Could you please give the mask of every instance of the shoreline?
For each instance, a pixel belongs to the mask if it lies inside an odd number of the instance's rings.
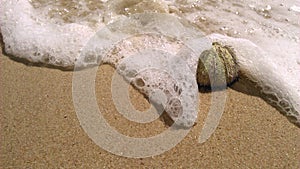
[[[260,168],[270,167],[275,168],[298,168],[300,164],[300,133],[299,128],[292,124],[274,108],[269,105],[260,98],[244,94],[227,88],[227,100],[225,109],[219,125],[213,135],[203,144],[198,144],[198,138],[200,133],[210,105],[210,93],[200,93],[200,107],[197,124],[184,139],[174,148],[158,156],[140,159],[133,159],[116,156],[100,148],[89,138],[80,125],[75,112],[72,100],[72,72],[27,65],[12,60],[8,57],[1,54],[1,101],[0,105],[1,115],[1,156],[0,163],[3,168],[38,168],[47,167],[54,168],[61,167],[65,168],[84,167],[94,168],[99,167],[121,167],[125,168],[134,167],[186,167],[237,168],[241,167]],[[106,112],[104,116],[109,123],[122,133],[138,137],[148,137],[164,131],[166,127],[163,121],[157,120],[148,125],[133,124],[121,116],[115,108],[109,95],[110,91],[110,82],[113,70],[110,66],[104,65],[99,68],[96,83],[96,92],[98,103]],[[137,91],[130,88],[131,100],[135,106],[142,110],[147,109],[149,105]]]

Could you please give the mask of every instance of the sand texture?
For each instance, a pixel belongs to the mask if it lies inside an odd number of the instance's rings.
[[[210,93],[199,93],[201,102],[197,124],[190,132],[184,140],[174,148],[161,155],[147,158],[133,159],[113,155],[94,144],[81,127],[77,118],[72,101],[72,72],[30,65],[15,61],[4,55],[0,57],[0,89],[1,93],[0,108],[1,119],[0,142],[0,168],[294,168],[300,168],[300,130],[292,124],[274,108],[269,105],[259,98],[228,89],[226,106],[220,123],[216,131],[208,141],[203,144],[198,144],[198,137],[203,126],[210,104]],[[108,122],[120,132],[129,136],[138,137],[148,137],[164,131],[167,127],[164,122],[160,119],[148,124],[139,124],[128,121],[119,114],[115,108],[112,99],[110,85],[114,69],[107,65],[103,65],[98,70],[96,82],[96,93],[99,106]],[[130,88],[131,100],[134,106],[141,111],[147,109],[149,105],[145,98],[132,88]]]

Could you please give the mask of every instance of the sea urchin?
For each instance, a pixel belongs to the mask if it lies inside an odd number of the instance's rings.
[[[197,70],[197,81],[200,87],[213,87],[210,85],[214,85],[215,88],[223,88],[231,84],[237,80],[239,72],[238,66],[235,53],[233,49],[231,47],[227,46],[223,46],[219,43],[217,42],[213,42],[212,44],[212,48],[208,50],[203,51],[200,56],[199,58]]]

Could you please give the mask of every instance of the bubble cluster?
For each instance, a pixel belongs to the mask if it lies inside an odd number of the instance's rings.
[[[178,62],[172,61],[183,46],[182,42],[175,39],[153,34],[145,34],[128,38],[121,41],[116,44],[103,59],[104,63],[108,63],[116,67],[118,72],[139,91],[144,94],[156,105],[161,105],[176,124],[182,126],[189,127],[193,125],[195,120],[197,117],[197,111],[194,106],[197,105],[197,85],[195,79],[195,75],[190,72],[190,68],[183,65],[182,67],[178,67]],[[161,97],[149,97],[154,95],[158,91],[163,94],[166,99],[161,100]],[[176,66],[178,70],[173,70]],[[190,53],[186,53],[187,56]]]
[[[105,14],[104,21],[107,22],[111,22],[115,20],[121,16],[129,16],[129,15],[148,12],[148,13],[152,12],[153,13],[168,13],[169,11],[168,7],[165,1],[161,0],[112,0],[107,3],[106,16]]]
[[[219,75],[225,74],[225,83],[231,83],[237,76],[237,69],[257,86],[266,100],[276,107],[294,123],[299,124],[299,112],[300,108],[299,91],[299,61],[298,38],[299,26],[298,20],[299,5],[288,2],[284,4],[267,4],[250,2],[246,4],[240,2],[220,1],[181,1],[145,0],[91,1],[83,0],[77,2],[73,1],[15,0],[2,0],[0,4],[0,26],[5,46],[5,52],[19,58],[24,58],[31,62],[42,63],[67,69],[72,69],[75,65],[82,68],[107,63],[116,67],[121,74],[147,96],[151,95],[151,89],[159,89],[169,98],[163,103],[175,121],[182,111],[181,107],[188,105],[188,116],[182,116],[188,119],[195,119],[196,107],[191,105],[197,105],[195,97],[198,91],[188,90],[194,86],[198,66],[198,82],[202,85],[210,85],[208,73],[214,70],[216,77],[215,83],[218,84]],[[207,41],[196,26],[209,34],[213,31],[225,34],[248,39],[254,42],[265,50],[262,50],[251,42],[243,39],[235,39],[215,34],[207,36],[213,40]],[[178,64],[171,62],[179,58],[186,62],[192,75],[188,77]],[[156,74],[156,69],[143,70],[144,67],[157,66],[164,71]],[[132,60],[142,54],[147,57]],[[236,53],[234,54],[229,46],[233,46]],[[223,45],[215,43],[212,48],[211,42],[219,42]],[[239,68],[235,66],[235,55]],[[233,19],[235,24],[228,25]],[[286,50],[282,50],[282,46],[287,46]],[[96,33],[102,28],[103,33]],[[212,68],[204,70],[204,66]],[[195,26],[186,20],[194,22]],[[148,51],[147,55],[141,51]],[[176,73],[162,73],[171,71]],[[201,55],[201,64],[198,60]],[[141,15],[134,15],[138,13],[144,13]],[[170,13],[176,17],[170,17]],[[92,43],[86,45],[92,39]],[[156,55],[148,55],[152,52]],[[188,80],[191,76],[194,80]],[[174,82],[180,81],[180,85]],[[172,57],[164,53],[169,53]],[[187,125],[191,125],[187,120]],[[161,54],[156,53],[159,50]],[[160,89],[162,85],[164,89]]]
[[[197,61],[199,57],[198,53],[208,48],[209,44],[203,36],[200,31],[195,29],[186,22],[178,18],[169,15],[152,13],[143,13],[145,14],[131,15],[130,17],[119,18],[119,20],[108,25],[103,29],[98,32],[94,36],[85,47],[81,54],[81,57],[76,60],[76,67],[83,67],[91,65],[104,64],[111,64],[125,80],[130,83],[150,100],[154,105],[163,106],[165,111],[178,126],[189,127],[193,126],[197,116],[198,87],[196,81],[196,75]]]
[[[278,65],[274,63],[272,53],[267,53],[260,48],[249,40],[232,38],[216,34],[213,34],[209,36],[213,41],[217,41],[223,44],[232,46],[236,51],[236,55],[237,63],[243,79],[247,81],[251,86],[251,90],[258,91],[259,96],[275,107],[283,114],[293,123],[300,127],[300,113],[299,115],[300,107],[299,86],[295,86],[296,83],[299,83],[299,78],[291,78],[289,82],[285,82],[283,77],[290,75],[286,74],[282,74],[284,67],[278,67]],[[295,83],[290,83],[291,81],[295,82]]]

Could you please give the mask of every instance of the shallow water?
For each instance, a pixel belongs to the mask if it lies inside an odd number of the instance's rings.
[[[234,37],[249,39],[250,40],[268,52],[274,53],[276,58],[275,62],[280,66],[289,65],[288,71],[298,69],[300,62],[300,53],[297,49],[300,38],[300,21],[299,19],[300,13],[299,9],[300,5],[300,1],[260,1],[252,0],[248,1],[230,0],[206,0],[202,1],[194,0],[153,0],[149,1],[129,0],[104,0],[100,1],[92,0],[68,1],[58,0],[47,1],[43,0],[30,0],[29,2],[34,8],[35,13],[30,16],[32,20],[48,23],[41,26],[46,27],[52,27],[56,24],[63,25],[77,24],[87,26],[85,29],[91,28],[90,32],[95,32],[103,27],[103,23],[110,23],[122,15],[128,15],[136,13],[147,12],[167,13],[187,19],[199,27],[205,34],[218,33]],[[8,7],[11,9],[3,9],[4,11],[11,10],[15,10],[12,6],[13,2],[3,1],[2,8]],[[285,59],[279,59],[283,56],[296,58],[292,64]],[[2,17],[1,25],[5,25],[9,16],[3,16],[3,12]],[[26,3],[15,3],[22,8],[29,8]],[[28,13],[20,11],[20,15],[28,15]]]

